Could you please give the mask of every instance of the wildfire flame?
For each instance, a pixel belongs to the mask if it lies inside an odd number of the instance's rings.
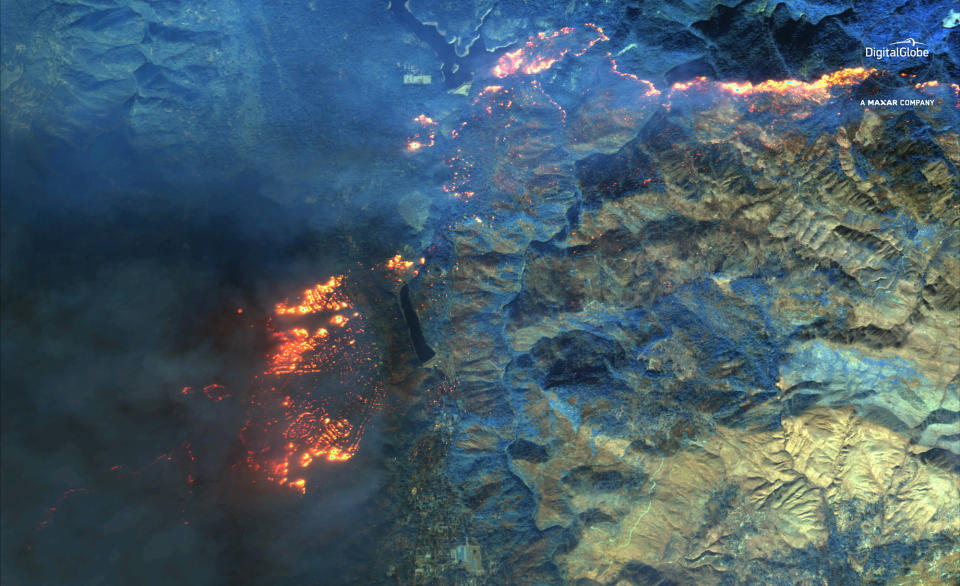
[[[316,285],[312,288],[305,290],[300,304],[292,306],[285,303],[277,303],[276,308],[277,315],[302,315],[315,313],[327,310],[337,310],[351,307],[351,303],[342,290],[344,276],[333,276],[325,283]]]
[[[502,78],[519,73],[526,75],[534,75],[550,68],[569,53],[575,56],[581,55],[598,42],[608,40],[601,27],[588,23],[579,28],[565,27],[551,33],[539,33],[528,40],[523,47],[504,54],[498,61],[493,70],[494,77]]]
[[[435,128],[439,123],[424,114],[420,114],[412,120],[419,124],[422,130],[407,140],[407,150],[411,152],[419,150],[425,147],[430,147],[434,146],[436,133]]]
[[[793,79],[781,80],[768,80],[755,84],[748,82],[741,83],[733,82],[712,83],[704,77],[699,77],[687,82],[675,83],[671,89],[678,92],[684,92],[691,89],[704,89],[717,88],[731,94],[745,96],[767,93],[802,96],[814,99],[828,97],[831,88],[851,85],[862,82],[877,70],[858,67],[843,69],[826,74],[813,82],[805,82]]]
[[[855,84],[861,82],[873,74],[877,70],[859,67],[843,69],[826,74],[814,82],[805,82],[793,79],[781,80],[768,80],[755,84],[748,82],[743,83],[729,82],[715,83],[702,76],[689,81],[674,83],[671,89],[676,92],[684,92],[692,89],[703,89],[718,88],[728,93],[736,95],[747,96],[766,93],[802,95],[814,98],[828,95],[831,88]]]
[[[418,270],[412,270],[416,263],[413,261],[404,260],[399,253],[381,265],[386,273],[393,276],[398,282],[402,282],[408,275],[415,276],[418,274]],[[424,260],[422,258],[419,264],[423,264]]]
[[[343,462],[351,459],[358,451],[365,423],[373,412],[382,405],[383,387],[376,370],[378,365],[375,346],[362,340],[366,327],[366,316],[357,309],[346,288],[349,278],[345,275],[337,275],[304,291],[295,303],[281,302],[275,306],[277,320],[314,323],[295,323],[284,329],[274,329],[276,345],[268,357],[268,369],[257,383],[250,401],[248,419],[241,433],[241,440],[247,448],[246,466],[270,482],[306,494],[308,481],[304,471],[318,461]],[[318,379],[312,379],[297,392],[287,392],[298,383],[319,374],[334,378],[344,391],[339,395],[316,397],[311,389]],[[385,277],[403,280],[416,264],[397,254],[376,266]],[[436,122],[422,114],[415,119],[425,126],[435,126]]]
[[[916,84],[913,86],[919,90],[923,91],[929,88],[946,87],[950,88],[954,94],[955,104],[960,109],[960,84],[952,83],[941,83],[935,80]]]
[[[501,82],[483,87],[476,95],[474,114],[449,132],[451,140],[461,140],[473,130],[480,141],[494,139],[494,152],[511,153],[509,142],[521,120],[508,113],[516,102],[524,107],[538,108],[546,104],[556,107],[560,114],[560,123],[565,124],[567,113],[542,87],[533,76],[549,69],[568,55],[581,56],[597,43],[610,41],[601,27],[589,23],[576,27],[565,27],[549,33],[542,32],[530,37],[523,45],[502,55],[491,71]],[[858,84],[874,74],[875,70],[861,67],[844,69],[826,74],[811,82],[796,80],[769,80],[757,83],[715,82],[703,77],[675,84],[662,90],[649,81],[630,73],[621,72],[614,57],[608,52],[604,55],[612,74],[636,85],[636,90],[625,90],[622,109],[616,114],[600,110],[600,114],[620,116],[621,126],[629,126],[631,120],[638,122],[647,106],[659,106],[670,112],[674,99],[691,90],[738,97],[751,97],[761,95],[785,96],[790,102],[777,104],[780,108],[793,107],[800,102],[823,103],[835,96],[833,89]],[[474,160],[463,148],[458,148],[445,159],[451,176],[441,185],[444,191],[463,201],[469,200],[475,196],[473,173]],[[427,144],[417,136],[414,144],[408,144],[408,149],[415,150]],[[509,173],[496,176],[507,181],[502,185],[510,186]],[[806,116],[808,112],[797,111],[792,114],[794,118]],[[513,161],[506,161],[501,168],[514,168]],[[431,120],[420,114],[416,120],[425,119]],[[493,182],[499,188],[501,183]]]

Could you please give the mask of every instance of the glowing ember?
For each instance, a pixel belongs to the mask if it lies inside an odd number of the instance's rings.
[[[231,397],[232,395],[226,392],[225,388],[221,385],[217,384],[211,384],[202,388],[203,395],[208,399],[213,400],[218,402]],[[191,387],[183,387],[180,392],[183,395],[192,395],[196,391]]]
[[[343,291],[345,276],[337,276],[304,292],[302,301],[293,308],[282,304],[277,305],[277,316],[307,316],[326,312],[328,324],[338,327],[336,337],[326,327],[294,327],[272,333],[276,342],[276,350],[268,357],[269,369],[264,373],[270,375],[293,374],[303,374],[327,371],[335,367],[343,360],[357,359],[343,354],[343,346],[352,345],[353,338],[364,331],[364,324],[359,313],[354,311],[352,318],[340,313],[344,309],[353,308],[353,303]]]
[[[522,62],[523,56],[523,48],[514,51],[505,53],[498,61],[498,63],[494,69],[494,75],[498,77],[503,77],[517,72]]]
[[[278,349],[270,358],[271,367],[265,374],[279,374],[295,372],[300,368],[304,360],[304,355],[316,349],[320,342],[328,336],[327,330],[320,328],[311,336],[305,328],[294,328],[285,332],[278,332],[273,335],[279,342]]]
[[[404,260],[399,253],[381,265],[383,269],[386,273],[391,275],[398,281],[403,281],[408,275],[415,276],[419,273],[416,269],[411,271],[415,264],[413,261]]]
[[[258,423],[256,427],[250,422],[242,437],[248,446],[247,464],[252,470],[263,472],[268,481],[296,488],[305,493],[306,481],[302,478],[291,481],[290,476],[293,470],[305,470],[318,460],[333,462],[349,460],[357,453],[363,427],[355,425],[345,418],[332,418],[312,397],[294,398],[287,396],[282,400],[282,410],[278,419],[262,418],[263,411],[269,410],[269,404],[259,404],[263,409],[256,414]],[[260,450],[251,449],[252,444],[258,441],[260,434],[271,437]],[[280,395],[273,389],[262,396],[265,402]],[[355,413],[363,420],[363,412]]]
[[[407,261],[403,260],[401,255],[398,254],[393,257],[387,261],[386,266],[388,270],[404,270],[408,269],[413,266],[414,263],[411,261]]]
[[[447,164],[451,171],[451,178],[442,185],[442,189],[446,192],[463,201],[469,200],[475,193],[471,190],[463,189],[470,181],[473,164],[462,156],[455,156],[447,159]]]
[[[953,83],[941,83],[937,81],[927,81],[929,82],[918,83],[914,85],[915,88],[922,91],[930,88],[947,87],[951,89],[954,95],[956,101],[955,104],[960,109],[960,85]]]
[[[37,526],[38,531],[47,527],[52,521],[54,516],[57,511],[67,499],[75,495],[82,494],[86,494],[92,492],[86,488],[77,488],[75,489],[69,489],[63,492],[53,505],[47,508],[44,518]]]
[[[349,460],[357,453],[365,424],[375,410],[382,406],[383,386],[379,378],[376,346],[365,340],[366,319],[344,289],[349,279],[342,274],[304,291],[302,298],[295,304],[277,304],[277,321],[296,320],[285,329],[273,331],[277,345],[268,357],[269,368],[252,390],[246,423],[239,436],[247,451],[245,466],[267,481],[305,494],[309,483],[304,471],[320,461],[341,462]],[[377,266],[384,277],[404,278],[416,264],[396,255]],[[436,123],[423,117],[426,125]]]
[[[420,114],[412,120],[419,124],[423,130],[407,140],[407,150],[413,152],[425,147],[432,147],[435,143],[435,128],[439,124],[424,114]]]
[[[575,56],[581,55],[598,42],[609,40],[599,26],[588,23],[581,28],[565,27],[551,33],[541,33],[529,39],[523,47],[504,54],[498,61],[493,70],[494,77],[502,78],[519,73],[533,75],[548,69],[569,53]]]
[[[716,83],[710,82],[704,77],[699,77],[687,82],[679,82],[672,85],[672,91],[683,92],[693,89],[707,90],[713,88],[718,88],[733,95],[749,96],[759,94],[774,94],[799,96],[814,99],[820,99],[828,97],[831,88],[851,85],[862,82],[877,70],[859,67],[839,70],[825,75],[813,82],[805,82],[791,79],[783,80],[768,80],[755,84],[748,82],[741,83],[731,82]]]
[[[326,283],[319,284],[312,288],[304,291],[301,301],[298,305],[292,306],[282,303],[276,305],[276,311],[278,315],[302,315],[315,313],[327,310],[334,310],[346,308],[352,306],[342,290],[343,276],[331,277]]]
[[[642,95],[644,97],[651,97],[659,95],[661,92],[651,82],[644,80],[633,74],[620,72],[616,62],[611,56],[610,60],[612,69],[614,73],[622,78],[630,80],[643,85],[647,88]]]
[[[707,82],[707,77],[697,77],[690,81],[684,82],[680,82],[674,83],[671,89],[674,91],[685,91],[698,84],[702,84]]]

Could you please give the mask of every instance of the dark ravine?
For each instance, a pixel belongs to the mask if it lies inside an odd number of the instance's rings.
[[[421,362],[426,362],[432,358],[435,354],[434,350],[427,343],[421,327],[419,318],[413,306],[411,299],[408,285],[404,285],[401,289],[399,294],[400,304],[404,319],[409,331],[411,341],[418,357]]]

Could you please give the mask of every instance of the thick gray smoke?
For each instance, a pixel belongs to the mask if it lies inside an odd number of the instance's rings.
[[[367,431],[361,452],[352,461],[317,471],[307,496],[256,484],[237,467],[244,396],[271,343],[262,325],[274,303],[357,263],[369,265],[395,254],[410,230],[395,213],[397,201],[419,181],[403,148],[416,98],[398,99],[403,74],[396,64],[396,23],[383,4],[303,3],[299,5],[167,2],[154,6],[119,1],[93,7],[81,2],[3,3],[2,264],[2,448],[3,483],[2,574],[4,584],[126,583],[344,583],[365,581],[374,547],[375,495],[382,485],[376,425]],[[219,404],[181,395],[180,388],[221,383],[233,397]],[[430,52],[418,48],[410,59],[430,59]]]

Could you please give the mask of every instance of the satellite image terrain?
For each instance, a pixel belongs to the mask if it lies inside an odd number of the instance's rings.
[[[570,585],[960,585],[960,2],[949,0],[356,0],[0,0],[0,269],[2,365],[0,581],[4,585]]]

